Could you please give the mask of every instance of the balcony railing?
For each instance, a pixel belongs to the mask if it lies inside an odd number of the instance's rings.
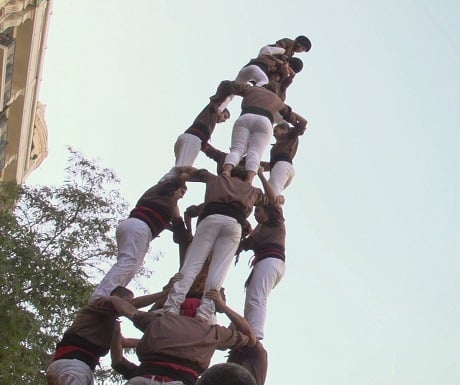
[[[7,126],[8,122],[6,117],[4,113],[0,113],[0,171],[4,168],[5,164],[6,157],[7,137]]]
[[[13,72],[14,60],[15,40],[13,36],[9,34],[0,33],[0,110],[3,110],[6,105],[6,103],[10,100],[12,92]]]

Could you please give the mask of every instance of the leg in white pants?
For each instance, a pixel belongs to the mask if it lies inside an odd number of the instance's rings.
[[[136,218],[128,218],[120,223],[116,230],[116,235],[118,250],[118,256],[117,261],[108,272],[95,290],[90,299],[92,301],[101,296],[106,296],[110,295],[111,291],[118,286],[126,286],[134,276],[142,265],[145,256],[148,250],[152,237],[151,231],[147,224],[141,220]]]
[[[263,116],[248,114],[253,116],[253,120],[250,129],[250,135],[248,141],[245,169],[249,171],[253,171],[256,175],[260,165],[260,161],[266,148],[269,144],[273,133],[273,127],[269,119]]]
[[[182,279],[174,284],[170,291],[164,306],[164,311],[179,314],[180,307],[184,300],[197,275],[201,270],[206,259],[212,252],[212,256],[207,279],[205,289],[213,288],[220,289],[239,243],[241,235],[241,225],[233,218],[219,214],[215,214],[207,217],[200,221],[197,227],[195,235],[186,255],[184,264],[180,271],[183,275]],[[210,307],[206,302],[201,310],[201,316],[208,318],[209,313],[214,313],[214,301]]]
[[[254,82],[256,86],[261,86],[269,83],[268,77],[265,73],[259,66],[255,65],[250,65],[242,68],[239,72],[235,80],[236,82],[241,83]]]
[[[85,363],[76,359],[61,359],[52,362],[46,370],[47,385],[93,385],[94,383],[92,369]]]
[[[174,147],[175,157],[176,158],[175,165],[176,167],[187,166],[192,166],[198,155],[200,151],[202,142],[200,138],[194,135],[187,133],[182,133],[177,139]]]
[[[243,83],[254,82],[256,86],[261,86],[269,83],[268,77],[262,69],[256,65],[249,65],[251,66],[244,67],[240,70],[235,80],[235,81],[239,83]],[[222,104],[218,107],[219,111],[223,111],[229,104],[235,95],[231,95],[226,98]]]
[[[268,297],[271,291],[279,282],[285,274],[286,267],[284,261],[276,258],[269,257],[262,260],[253,267],[252,278],[246,290],[246,297],[244,311],[244,317],[251,326],[258,339],[263,339],[264,335],[264,327],[266,319],[267,309],[267,303]]]
[[[226,155],[225,159],[224,164],[230,164],[236,166],[240,161],[243,156],[246,152],[250,133],[248,126],[248,113],[239,117],[235,122],[232,130],[231,145],[229,153]]]
[[[226,217],[225,222],[222,226],[216,239],[212,252],[212,256],[207,277],[204,288],[204,293],[212,289],[220,290],[223,284],[236,252],[241,238],[241,226],[234,218]],[[213,300],[203,297],[200,307],[196,310],[198,315],[209,320],[214,316],[215,310],[215,304]]]
[[[230,151],[226,156],[224,164],[228,164],[237,165],[245,153],[247,153],[245,170],[257,172],[260,164],[260,160],[264,152],[270,141],[273,132],[273,128],[269,119],[260,115],[248,113],[240,116],[235,122],[232,132],[231,146]]]
[[[292,180],[295,175],[294,169],[292,164],[286,161],[277,161],[273,167],[270,171],[270,176],[268,181],[272,188],[276,196],[281,195],[282,191],[287,187],[288,187]]]

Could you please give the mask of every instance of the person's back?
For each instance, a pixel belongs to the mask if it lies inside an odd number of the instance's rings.
[[[245,346],[249,338],[233,328],[229,328],[218,325],[210,325],[206,322],[195,317],[171,314],[160,312],[138,312],[133,318],[134,325],[144,333],[137,346],[136,352],[142,367],[150,365],[152,361],[170,361],[192,369],[201,374],[208,367],[215,350],[224,350],[231,346]],[[188,301],[194,300],[189,298]]]

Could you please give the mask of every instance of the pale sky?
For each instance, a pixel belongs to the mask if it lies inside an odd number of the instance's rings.
[[[296,177],[286,192],[285,214],[287,227],[287,274],[270,296],[264,344],[269,353],[269,371],[266,385],[293,383],[309,385],[460,385],[460,262],[459,146],[460,96],[460,5],[459,1],[395,0],[380,2],[367,0],[283,1],[165,1],[79,0],[54,2],[40,98],[45,105],[49,136],[49,157],[27,183],[61,183],[67,156],[65,145],[70,145],[115,171],[121,179],[120,190],[131,205],[174,164],[173,146],[177,136],[187,128],[223,79],[234,79],[239,69],[258,53],[260,47],[285,37],[308,36],[312,42],[311,52],[298,55],[305,64],[288,91],[286,102],[309,121],[294,162]],[[152,242],[152,253],[164,256],[152,264],[155,274],[145,283],[151,292],[160,289],[178,267],[178,254],[169,232]],[[249,272],[247,252],[236,267],[232,267],[225,283],[229,304],[242,313],[244,297],[243,284]],[[233,118],[217,127],[211,143],[224,151],[229,147],[232,124],[239,113],[240,101],[237,96],[230,106]],[[203,186],[192,184],[180,208],[202,201]],[[200,154],[195,166],[215,170],[215,165]],[[214,362],[225,360],[219,353]]]

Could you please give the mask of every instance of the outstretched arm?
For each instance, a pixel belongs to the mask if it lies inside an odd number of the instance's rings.
[[[296,130],[296,134],[300,136],[301,135],[305,132],[307,123],[307,120],[300,115],[292,111],[290,107],[286,104],[281,111],[280,109],[280,113],[286,121],[290,123],[294,126],[294,130]]]
[[[235,81],[223,80],[219,85],[216,91],[216,94],[210,97],[210,102],[213,106],[218,107],[228,96],[233,95],[238,95],[243,96],[248,88],[252,85],[239,83]]]
[[[117,313],[128,318],[132,320],[134,316],[138,311],[137,307],[135,306],[131,303],[117,296],[111,296],[111,301]]]
[[[216,290],[211,290],[205,293],[205,297],[214,300],[216,309],[216,311],[226,314],[233,324],[237,330],[243,333],[249,337],[249,341],[247,346],[251,347],[256,345],[257,341],[257,338],[248,322],[239,314],[228,306],[226,304],[222,297],[221,293]]]
[[[132,304],[137,308],[142,308],[150,305],[157,301],[157,300],[161,298],[163,291],[155,293],[137,297],[133,299]]]
[[[206,144],[202,146],[202,152],[204,152],[207,157],[214,160],[218,164],[223,165],[225,157],[226,157],[227,153],[224,152],[219,150],[208,143],[206,143]]]
[[[170,291],[169,290],[174,283],[182,279],[183,275],[179,273],[176,273],[163,288],[162,291],[155,293],[137,297],[132,300],[132,304],[137,308],[142,308],[150,305],[162,298],[166,294]]]

